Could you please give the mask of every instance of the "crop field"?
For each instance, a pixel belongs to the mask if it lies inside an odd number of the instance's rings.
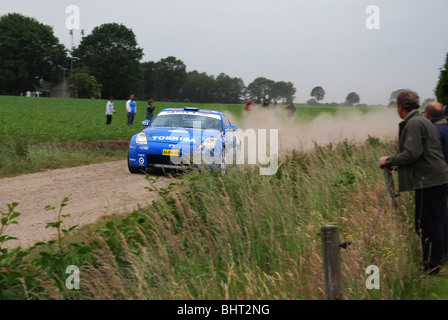
[[[43,98],[35,98],[4,96],[0,96],[0,142],[6,142],[13,139],[17,136],[23,136],[30,143],[88,141],[115,140],[128,139],[140,129],[140,124],[145,118],[146,101],[137,101],[137,107],[138,111],[133,126],[129,128],[126,124],[126,116],[125,101],[115,100],[114,104],[116,113],[110,126],[105,126],[105,108],[107,101],[103,100]],[[206,104],[156,102],[156,113],[164,108],[174,107],[197,106],[218,111],[224,111],[238,119],[244,111],[241,105]],[[298,118],[312,119],[323,113],[334,114],[342,109],[334,107],[323,107],[299,106],[296,113]],[[349,111],[354,109],[347,107],[341,110]],[[283,105],[278,109],[284,109]]]

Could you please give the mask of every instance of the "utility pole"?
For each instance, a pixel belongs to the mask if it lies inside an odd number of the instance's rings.
[[[73,39],[73,29],[70,30],[71,40],[71,50],[70,57],[71,55],[70,68],[70,75],[74,74],[73,73],[73,52],[74,48]]]

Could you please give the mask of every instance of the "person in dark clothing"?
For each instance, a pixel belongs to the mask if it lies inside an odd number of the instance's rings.
[[[448,164],[448,122],[444,114],[443,105],[437,102],[431,102],[426,105],[424,111],[424,116],[433,123],[436,127],[439,133],[442,149],[446,163]],[[440,226],[442,234],[442,261],[448,261],[448,210],[447,206],[443,206],[441,216],[441,226]]]
[[[292,103],[289,103],[287,107],[286,106],[287,114],[287,121],[294,121],[295,114],[296,110],[296,106]]]
[[[265,99],[262,105],[262,107],[269,107],[270,104],[269,99]]]
[[[441,225],[443,208],[447,203],[448,169],[443,154],[438,132],[435,126],[418,111],[420,104],[418,94],[410,90],[404,90],[397,95],[397,113],[403,120],[399,125],[398,153],[392,156],[386,156],[380,157],[378,164],[380,168],[398,166],[398,179],[399,191],[414,191],[415,207],[415,228],[421,240],[423,255],[422,259],[424,271],[432,275],[438,274],[443,259]]]
[[[437,102],[431,102],[426,105],[424,111],[424,116],[433,123],[436,127],[439,133],[440,139],[442,146],[442,150],[444,154],[445,159],[448,165],[448,121],[443,113],[443,105]]]
[[[152,120],[153,116],[153,113],[155,109],[155,106],[153,106],[154,102],[151,98],[150,100],[149,98],[148,103],[146,114],[146,119],[148,120]]]

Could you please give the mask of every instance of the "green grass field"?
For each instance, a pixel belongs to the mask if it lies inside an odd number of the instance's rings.
[[[22,136],[30,143],[55,142],[88,141],[117,140],[128,139],[141,129],[140,123],[145,119],[146,101],[137,101],[137,107],[138,111],[132,128],[126,125],[126,116],[125,101],[115,100],[115,107],[116,113],[110,126],[105,126],[105,107],[107,100],[79,99],[35,98],[4,96],[0,96],[0,142],[14,140],[16,136]],[[225,112],[235,118],[241,118],[243,111],[243,105],[205,104],[183,103],[155,102],[156,113],[165,108],[175,107],[197,106],[201,108]],[[335,114],[336,112],[349,111],[356,109],[366,111],[366,108],[338,107],[328,107],[298,106],[296,112],[297,118],[311,119],[323,113]],[[279,109],[284,109],[284,106],[279,106]]]
[[[54,142],[89,141],[116,140],[128,139],[142,128],[140,124],[145,118],[146,101],[137,101],[137,107],[138,111],[133,126],[129,127],[126,124],[126,116],[125,101],[115,100],[115,107],[116,113],[110,126],[105,126],[105,108],[107,101],[101,100],[79,99],[35,98],[0,96],[0,141],[4,142],[13,139],[18,135],[25,137],[28,143]],[[214,110],[226,110],[238,117],[241,113],[238,105],[212,105],[205,105]],[[170,103],[156,103],[156,112],[168,107],[190,106],[195,104]]]
[[[115,100],[115,107],[116,113],[110,126],[105,126],[105,106],[107,101],[84,99],[30,98],[24,97],[0,96],[0,177],[5,177],[45,170],[122,159],[126,159],[126,144],[134,134],[142,129],[141,123],[145,118],[146,101],[137,101],[138,110],[133,126],[127,126],[125,101]],[[216,110],[226,110],[235,117],[239,117],[242,111],[238,105],[215,105],[211,104],[206,107]],[[122,141],[121,149],[108,148],[106,143],[104,148],[87,148],[87,142],[103,142],[106,141]],[[168,107],[190,106],[195,104],[169,103],[156,103],[156,112]]]

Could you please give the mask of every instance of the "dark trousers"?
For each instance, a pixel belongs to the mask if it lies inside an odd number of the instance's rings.
[[[420,189],[415,190],[415,228],[421,239],[423,255],[423,264],[426,269],[431,269],[441,264],[442,260],[446,259],[448,244],[447,235],[448,237],[447,222],[447,185],[442,185],[428,188]]]
[[[134,120],[135,114],[135,113],[128,112],[127,115],[127,123],[128,125],[132,125]]]
[[[112,119],[112,115],[106,115],[106,125],[112,124],[111,123]]]

